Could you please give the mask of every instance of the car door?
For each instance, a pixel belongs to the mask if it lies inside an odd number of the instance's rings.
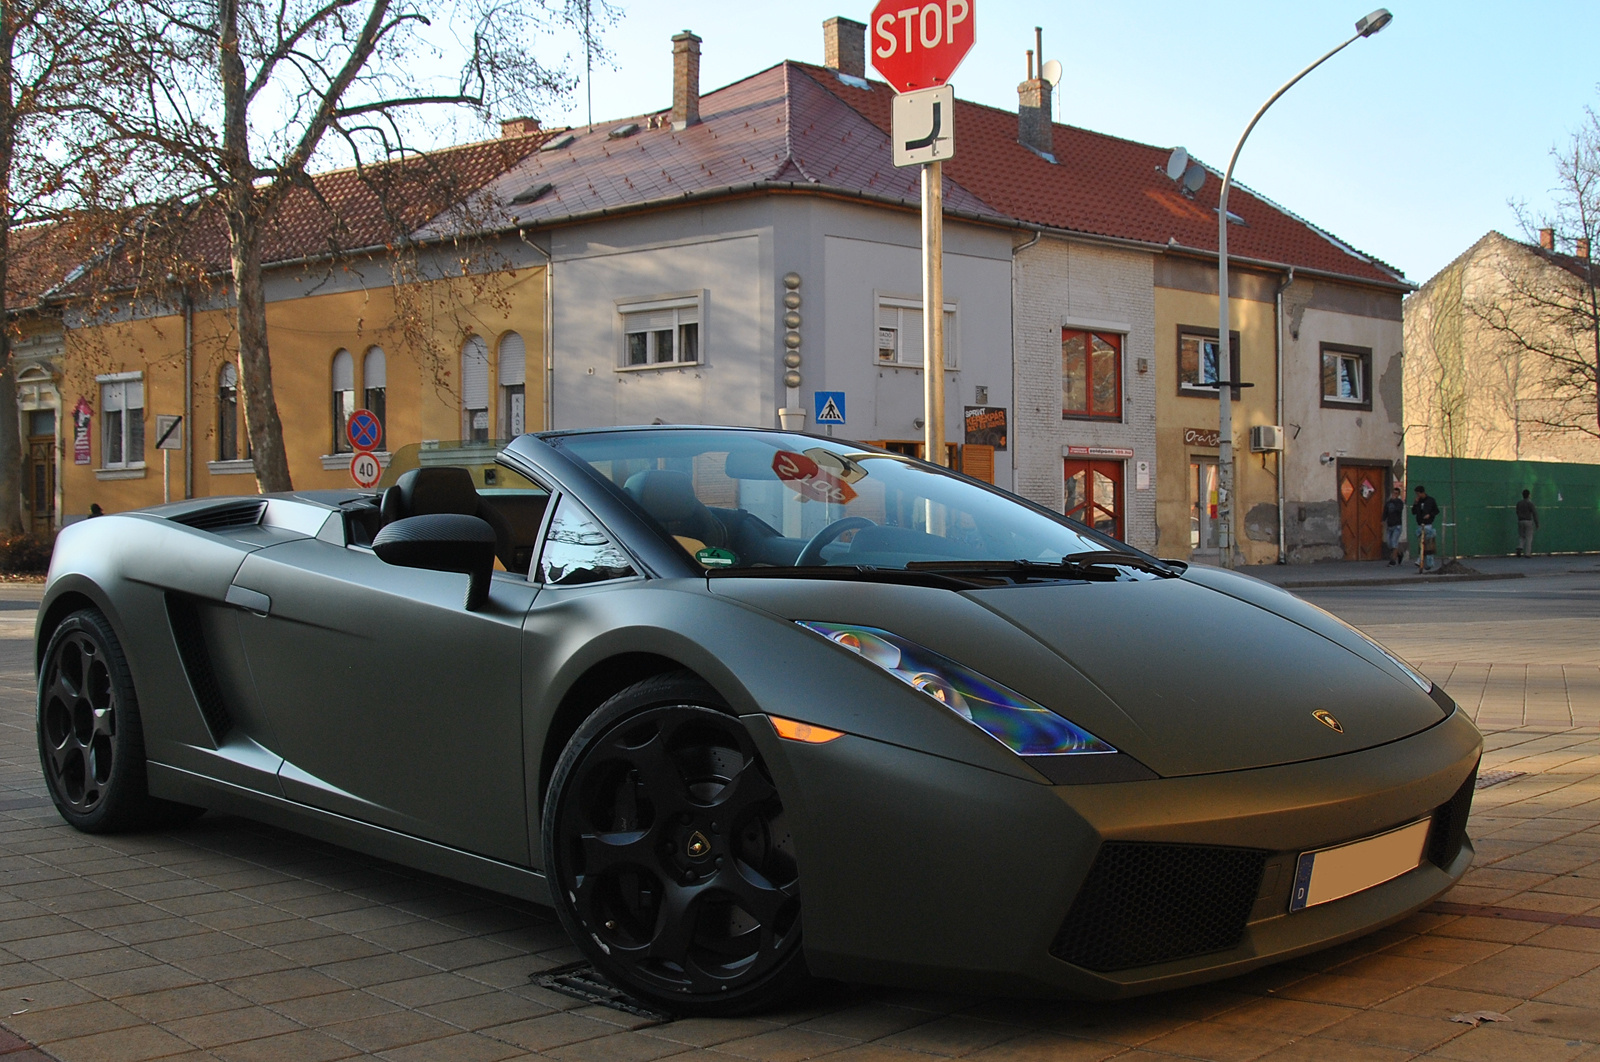
[[[312,806],[476,853],[525,865],[529,859],[524,783],[520,631],[538,588],[519,575],[496,573],[485,608],[469,613],[464,607],[465,575],[388,565],[366,548],[308,539],[257,551],[240,567],[229,600],[247,610],[239,623],[250,667],[284,759],[280,777],[286,797]]]

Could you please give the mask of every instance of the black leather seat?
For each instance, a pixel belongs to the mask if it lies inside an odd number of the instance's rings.
[[[727,545],[728,533],[724,526],[695,495],[692,478],[681,471],[654,469],[636,473],[625,482],[623,489],[674,536],[696,540],[707,546],[720,547]]]
[[[381,512],[384,525],[406,517],[441,514],[477,516],[489,523],[496,536],[496,555],[508,571],[517,571],[514,540],[509,524],[497,510],[478,495],[470,472],[463,467],[444,466],[413,469],[403,474],[384,492],[381,502]]]

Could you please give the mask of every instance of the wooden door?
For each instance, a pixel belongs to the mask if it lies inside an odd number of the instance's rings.
[[[1346,560],[1375,560],[1384,558],[1382,513],[1389,470],[1386,466],[1343,465],[1339,468],[1339,491],[1342,544]]]
[[[1064,514],[1119,539],[1123,539],[1123,462],[1119,460],[1083,460],[1065,459],[1064,464],[1065,494]]]
[[[24,488],[31,517],[31,532],[36,535],[47,537],[53,532],[55,516],[55,436],[30,436],[29,445],[29,457]]]

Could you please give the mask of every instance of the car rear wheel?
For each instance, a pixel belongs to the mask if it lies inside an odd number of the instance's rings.
[[[46,650],[39,680],[36,723],[42,770],[53,801],[64,820],[81,831],[96,833],[172,825],[201,814],[203,810],[150,797],[147,791],[144,747],[137,700],[129,668],[119,642],[105,617],[87,608],[69,615],[54,631]]]
[[[543,817],[544,864],[561,922],[601,974],[635,997],[680,1014],[729,1015],[765,1008],[790,995],[809,980],[800,947],[800,907],[796,859],[781,800],[748,732],[709,686],[683,673],[645,680],[613,696],[572,736],[555,769]]]

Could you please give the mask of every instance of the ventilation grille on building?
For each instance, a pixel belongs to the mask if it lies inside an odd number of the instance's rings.
[[[1455,861],[1466,841],[1466,829],[1476,785],[1477,766],[1450,801],[1435,810],[1428,843],[1427,856],[1430,862],[1442,869],[1447,868]]]
[[[179,655],[205,722],[214,742],[219,744],[231,729],[232,721],[223,698],[221,686],[216,677],[205,640],[198,607],[192,599],[184,595],[169,592],[165,596],[169,620]]]
[[[1104,844],[1051,949],[1056,957],[1094,971],[1108,972],[1172,961],[1235,948],[1242,939],[1247,919],[1258,894],[1267,852],[1262,850],[1199,845],[1108,842]]]
[[[193,511],[172,519],[176,522],[199,530],[214,532],[222,529],[255,525],[259,522],[267,504],[264,499],[251,499],[239,501],[231,501]]]

